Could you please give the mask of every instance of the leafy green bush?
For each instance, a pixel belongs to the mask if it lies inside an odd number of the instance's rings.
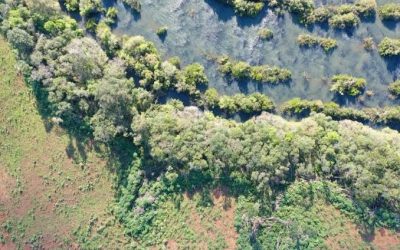
[[[81,16],[89,17],[90,16],[99,13],[101,13],[103,8],[101,0],[80,0],[79,3],[79,8]]]
[[[356,96],[361,94],[365,88],[366,82],[366,80],[362,78],[356,78],[349,75],[342,74],[340,75],[336,75],[332,77],[332,84],[331,91],[341,95]]]
[[[336,40],[328,38],[319,37],[306,34],[300,34],[297,39],[298,44],[303,47],[314,47],[318,45],[318,46],[322,47],[325,52],[329,52],[333,50],[333,49],[337,47],[337,43]]]
[[[399,56],[400,54],[400,39],[393,39],[386,37],[378,44],[378,51],[381,56],[390,57],[395,56]]]
[[[398,80],[394,82],[389,85],[388,89],[390,93],[396,97],[400,97],[400,80]]]
[[[140,0],[122,0],[124,4],[128,5],[131,9],[137,12],[140,12],[141,8],[141,5]]]
[[[329,20],[329,24],[334,28],[341,29],[345,29],[354,28],[358,26],[360,22],[360,21],[359,17],[355,14],[351,12],[352,13],[340,14],[336,14],[332,16]]]
[[[65,6],[68,11],[74,12],[79,10],[79,0],[65,0]]]
[[[263,28],[258,31],[258,37],[259,35],[260,39],[265,40],[271,40],[273,38],[273,34],[272,30],[271,30],[267,28]]]
[[[374,15],[376,11],[376,1],[374,0],[357,0],[354,4],[354,10],[360,18],[361,17],[369,17]]]
[[[386,4],[379,7],[379,15],[382,20],[387,21],[400,21],[400,4],[396,3],[388,3],[390,4]]]
[[[301,22],[303,23],[307,23],[308,21],[309,15],[310,17],[313,12],[314,8],[315,8],[314,3],[312,0],[290,0],[286,2],[289,12],[293,13],[299,16]]]
[[[237,79],[244,79],[249,78],[255,81],[276,84],[289,81],[291,78],[291,72],[287,69],[277,67],[268,65],[252,66],[246,62],[240,61],[232,61],[229,57],[225,56],[220,56],[217,61],[219,64],[219,70],[223,73],[231,76]]]
[[[166,36],[167,32],[168,32],[168,28],[164,26],[165,27],[159,27],[161,28],[157,29],[156,33],[159,37],[163,37]]]
[[[219,0],[219,1],[232,6],[234,7],[236,13],[242,16],[254,16],[258,14],[263,8],[265,4],[264,1],[260,0]]]

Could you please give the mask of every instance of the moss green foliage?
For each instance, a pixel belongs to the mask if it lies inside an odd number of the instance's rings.
[[[363,46],[365,50],[370,51],[374,49],[375,45],[374,41],[372,37],[366,37],[368,38],[364,38],[363,41]]]
[[[65,6],[68,11],[74,12],[79,10],[79,0],[65,0]]]
[[[209,88],[204,94],[201,99],[200,103],[207,108],[213,109],[217,108],[229,114],[234,114],[240,112],[251,114],[258,113],[264,111],[270,112],[274,110],[275,107],[274,104],[267,96],[260,93],[255,93],[247,95],[238,94],[231,96],[219,96],[217,91],[213,88]]]
[[[163,37],[167,35],[168,29],[167,27],[159,27],[161,28],[157,29],[156,33],[159,37]]]
[[[379,12],[379,16],[382,20],[387,21],[400,21],[400,4],[396,3],[390,3],[380,6],[378,12]]]
[[[79,0],[79,6],[80,14],[83,16],[88,17],[95,14],[101,13],[103,8],[101,0]]]
[[[258,31],[258,37],[259,35],[260,39],[265,40],[271,40],[273,37],[273,31],[267,28],[263,28]]]
[[[276,84],[289,81],[291,78],[291,72],[287,69],[277,67],[268,65],[252,66],[246,62],[240,61],[234,61],[226,56],[222,56],[217,59],[219,65],[219,70],[223,73],[231,76],[236,79],[251,79],[255,81],[267,83]]]
[[[400,39],[394,39],[386,37],[378,44],[378,51],[381,56],[388,57],[399,56],[400,54]]]
[[[122,0],[123,3],[127,5],[133,10],[137,12],[140,12],[141,8],[141,5],[140,0]]]
[[[312,0],[290,0],[286,2],[289,12],[293,13],[299,16],[300,20],[300,22],[305,23],[309,22],[307,20],[312,14],[315,7],[314,5],[314,1]]]
[[[389,85],[388,89],[390,93],[396,97],[400,97],[400,80],[398,80],[394,82]]]
[[[329,102],[325,103],[319,100],[306,100],[298,98],[295,98],[288,101],[281,105],[280,110],[283,114],[287,115],[300,117],[309,116],[313,112],[322,113],[326,115],[331,117],[336,120],[342,120],[347,119],[351,120],[365,123],[367,122],[376,123],[376,117],[369,114],[375,113],[356,109],[341,107],[337,104],[333,102]]]
[[[258,14],[263,8],[265,4],[265,1],[259,0],[219,0],[219,1],[232,6],[234,7],[236,13],[242,16],[254,16]]]
[[[337,44],[336,40],[328,38],[319,37],[306,34],[300,34],[297,39],[298,44],[303,47],[311,47],[320,46],[325,52],[329,52],[336,48]]]
[[[342,75],[337,75],[333,76],[331,81],[332,81],[331,91],[336,93],[340,95],[356,96],[360,95],[364,91],[366,84],[366,80],[362,78],[356,78],[349,75],[341,74]]]
[[[332,16],[329,20],[329,25],[335,28],[342,29],[344,29],[353,28],[358,26],[360,22],[360,19],[355,14],[351,12],[352,13],[340,14],[336,14]]]

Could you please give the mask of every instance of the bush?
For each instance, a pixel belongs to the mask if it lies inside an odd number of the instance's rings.
[[[137,12],[140,12],[141,10],[141,4],[139,0],[122,0],[124,4],[128,5],[131,9]]]
[[[354,5],[354,9],[355,11],[359,17],[367,17],[372,16],[375,14],[376,10],[376,1],[374,0],[357,0]]]
[[[300,20],[300,22],[305,23],[307,23],[309,18],[313,12],[314,8],[314,2],[311,0],[289,0],[288,2],[287,0],[287,5],[289,12],[293,13],[299,16]]]
[[[258,14],[263,8],[264,6],[264,2],[256,0],[235,0],[233,1],[229,1],[232,6],[233,4],[236,13],[237,13],[242,16],[254,16]]]
[[[206,74],[205,76],[204,68],[203,66],[197,63],[193,64],[189,65],[185,68],[183,72],[183,76],[177,87],[179,92],[180,91],[187,92],[191,94],[196,94],[197,92],[197,87],[202,85],[206,85],[208,84],[208,80]]]
[[[276,84],[289,81],[291,78],[291,73],[289,70],[280,68],[275,66],[263,65],[259,66],[252,66],[251,71],[250,78],[256,81],[268,83]]]
[[[258,37],[259,35],[260,39],[265,40],[271,40],[273,38],[273,34],[272,30],[271,30],[267,28],[263,28],[258,31]]]
[[[398,80],[394,82],[389,85],[388,89],[390,93],[394,96],[398,98],[400,97],[400,80]]]
[[[340,95],[357,96],[361,94],[365,88],[366,82],[366,80],[362,78],[356,78],[349,75],[342,74],[340,75],[336,75],[332,77],[332,84],[331,91],[336,93]]]
[[[168,28],[164,26],[165,27],[159,27],[161,28],[157,29],[156,34],[160,37],[165,37],[167,35],[168,29]]]
[[[79,8],[81,16],[88,17],[92,15],[98,14],[98,13],[102,12],[102,4],[101,0],[80,0],[79,3]]]
[[[236,78],[241,79],[250,77],[251,67],[247,62],[240,61],[236,63],[233,63],[231,71],[233,77]]]
[[[336,40],[328,38],[319,37],[305,34],[302,34],[298,36],[297,41],[300,46],[307,47],[314,47],[318,45],[319,46],[326,52],[329,52],[333,50],[333,49],[337,47],[337,43]]]
[[[366,37],[368,38],[364,38],[363,41],[363,46],[365,50],[370,51],[374,49],[375,44],[372,37]]]
[[[65,3],[64,3],[67,10],[71,12],[74,12],[79,10],[79,0],[65,0]]]
[[[393,39],[385,37],[379,44],[378,47],[378,51],[381,56],[390,57],[395,56],[399,56],[400,54],[400,39]]]
[[[249,78],[255,81],[276,84],[289,81],[291,78],[291,73],[289,70],[273,66],[268,65],[252,66],[246,62],[240,61],[232,61],[228,56],[223,56],[217,59],[219,65],[219,69],[222,73],[230,75],[237,79],[244,79]]]
[[[19,28],[15,28],[13,29],[8,31],[7,34],[7,39],[14,48],[18,50],[21,54],[25,54],[30,52],[33,48],[35,44],[33,36],[32,36],[24,30]]]
[[[400,21],[400,4],[398,3],[391,3],[387,4],[380,6],[378,11],[379,13],[380,18],[385,21]]]
[[[332,16],[329,20],[329,25],[337,29],[349,29],[357,27],[360,22],[360,20],[358,16],[353,13],[349,13],[345,14],[336,14]]]

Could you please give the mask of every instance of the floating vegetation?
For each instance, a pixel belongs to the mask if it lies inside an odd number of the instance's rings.
[[[380,6],[378,10],[379,14],[379,17],[384,21],[400,21],[400,4],[398,3],[391,3],[387,4]]]
[[[335,39],[319,37],[306,34],[300,34],[297,39],[298,44],[303,47],[307,47],[307,48],[319,46],[326,52],[330,52],[331,51],[337,47],[337,43]]]
[[[378,47],[378,51],[381,56],[388,57],[399,56],[400,54],[400,39],[394,39],[386,37],[379,43]]]
[[[332,81],[331,91],[336,93],[340,95],[353,96],[357,96],[361,94],[365,88],[366,84],[366,80],[362,78],[359,78],[353,77],[349,75],[343,74],[339,74],[341,75],[336,75],[332,77]]]
[[[291,78],[291,73],[288,69],[280,68],[276,66],[264,65],[256,66],[252,66],[246,62],[242,61],[235,61],[231,59],[227,56],[222,56],[217,60],[220,66],[219,69],[222,73],[229,75],[236,79],[251,79],[255,81],[276,84],[289,81]]]

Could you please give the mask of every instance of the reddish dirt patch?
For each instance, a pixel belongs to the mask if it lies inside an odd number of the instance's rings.
[[[216,228],[221,232],[223,232],[224,237],[228,247],[227,249],[231,250],[236,249],[236,243],[238,235],[234,226],[235,210],[235,205],[233,199],[227,196],[225,191],[221,188],[214,190],[214,204],[218,207],[220,207],[223,211],[221,218],[216,221],[215,224]]]
[[[177,242],[173,240],[169,240],[166,245],[167,249],[172,250],[177,250],[179,249],[178,246]]]
[[[400,249],[400,234],[398,233],[393,233],[387,230],[387,229],[382,228],[378,230],[374,234],[373,238],[372,243],[377,249],[384,250]]]
[[[227,245],[227,250],[231,250],[236,249],[236,243],[238,235],[234,226],[234,221],[236,204],[234,198],[230,197],[227,191],[223,188],[216,188],[212,193],[213,205],[213,210],[219,211],[221,216],[218,217],[213,223],[215,230],[210,231],[203,225],[202,220],[204,220],[200,217],[195,208],[192,208],[190,219],[188,223],[191,228],[198,234],[203,235],[212,240],[216,240],[216,232],[223,236],[225,241]],[[199,244],[197,249],[208,249],[206,244]],[[191,199],[193,195],[186,194],[186,198]]]

